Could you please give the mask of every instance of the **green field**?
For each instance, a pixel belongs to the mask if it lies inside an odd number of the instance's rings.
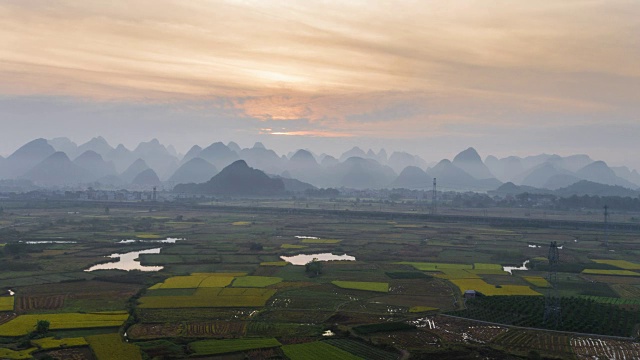
[[[324,342],[318,341],[320,342],[315,342],[282,346],[282,349],[287,357],[292,360],[325,360],[329,359],[342,360],[359,360],[364,359],[348,352]]]
[[[103,335],[99,335],[87,336],[86,339],[90,345],[98,360],[141,360],[142,358],[139,348],[134,345],[125,343],[121,338],[119,334],[105,334]]]
[[[118,327],[125,322],[130,315],[122,313],[86,313],[88,314],[74,313],[39,314],[21,315],[0,326],[0,336],[21,336],[33,331],[38,320],[45,320],[50,321],[50,330],[114,327]]]
[[[222,354],[257,349],[277,347],[282,345],[274,338],[265,338],[263,339],[240,339],[218,340],[205,340],[189,343],[189,347],[196,356]]]
[[[341,242],[341,240],[333,239],[303,239],[302,238],[301,243],[310,244],[337,244]]]
[[[339,281],[335,280],[337,281],[332,281],[333,284],[341,288],[348,289],[362,290],[387,293],[389,290],[389,284],[381,282],[372,282],[350,281]]]
[[[423,271],[440,271],[446,269],[450,269],[469,270],[473,269],[473,265],[465,264],[442,263],[420,262],[409,262],[403,261],[396,264],[408,265],[412,266],[418,270]]]
[[[283,279],[279,277],[254,276],[246,276],[244,277],[239,277],[234,280],[232,284],[233,287],[253,287],[260,288],[265,287],[276,284],[282,282]]]
[[[14,307],[14,299],[13,295],[8,297],[0,297],[0,311],[13,311]]]

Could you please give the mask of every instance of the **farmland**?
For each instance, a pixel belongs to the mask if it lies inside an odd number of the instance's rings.
[[[638,344],[628,338],[639,335],[640,277],[635,260],[640,251],[636,233],[610,233],[610,251],[603,253],[599,229],[561,226],[545,228],[512,223],[502,224],[395,213],[368,214],[280,210],[276,208],[196,206],[112,206],[106,216],[103,207],[86,203],[72,207],[24,208],[17,205],[0,218],[8,224],[21,223],[0,241],[64,239],[70,242],[1,247],[0,357],[29,358],[49,355],[61,358],[94,354],[100,360],[112,355],[121,358],[174,357],[275,358],[398,359],[403,351],[425,357],[445,351],[475,352],[489,348],[493,357],[526,356],[531,349],[547,357],[580,359],[614,353],[633,358]],[[543,323],[545,295],[549,290],[546,244],[550,241],[564,242],[556,282],[561,299],[562,321],[558,328]],[[143,266],[163,266],[162,271],[85,270],[95,264],[111,260],[104,256],[161,247],[160,252],[139,255]],[[304,265],[292,265],[279,257],[301,255],[312,258],[317,254],[348,255],[358,260],[320,262],[319,269],[309,272]],[[39,319],[51,322],[47,333],[27,342],[19,340],[35,331]],[[476,290],[480,295],[473,299],[463,299],[464,290]],[[169,237],[183,239],[172,243],[145,243]],[[620,336],[614,340],[584,333]],[[510,273],[503,270],[506,265],[517,269]],[[545,327],[564,332],[545,332]],[[119,243],[126,239],[138,239],[134,242]],[[322,336],[329,329],[334,336]],[[8,288],[16,293],[7,297]],[[511,326],[533,327],[525,330]]]

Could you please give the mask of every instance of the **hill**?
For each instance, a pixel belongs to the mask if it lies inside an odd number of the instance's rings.
[[[168,181],[176,184],[185,183],[202,183],[209,180],[218,173],[218,171],[215,166],[201,158],[197,157],[188,161],[175,171],[175,173],[170,177]]]
[[[87,182],[92,180],[92,176],[88,171],[73,163],[64,152],[56,152],[47,158],[23,175],[22,178],[32,181],[35,185],[52,186],[58,186],[78,184]]]
[[[225,168],[207,182],[200,184],[179,184],[173,190],[177,192],[199,194],[229,195],[238,196],[270,196],[281,195],[285,193],[285,186],[282,179],[272,179],[263,172],[259,170],[249,167],[244,160],[238,160]]]

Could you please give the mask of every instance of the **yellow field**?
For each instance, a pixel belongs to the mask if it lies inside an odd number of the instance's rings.
[[[0,325],[0,336],[22,336],[34,330],[38,320],[46,320],[50,322],[50,330],[89,328],[117,327],[123,324],[129,316],[128,313],[59,313],[56,314],[45,314],[21,315],[4,324]]]
[[[247,221],[237,221],[232,223],[233,226],[246,226],[251,225],[251,222]]]
[[[474,263],[473,268],[473,269],[478,270],[497,270],[502,271],[503,269],[502,265],[498,264],[484,263]]]
[[[113,334],[108,334],[88,336],[86,338],[98,360],[140,360],[142,359],[140,351],[138,347],[132,344],[128,344],[122,341],[119,334],[115,333]]]
[[[47,337],[49,338],[44,338],[35,340],[31,340],[32,344],[37,346],[41,349],[45,350],[58,348],[65,347],[85,346],[89,344],[83,337],[71,338],[60,339],[56,339],[52,337]]]
[[[276,292],[276,290],[259,288],[204,288],[202,287],[197,289],[193,295],[181,296],[150,296],[141,298],[139,307],[144,308],[196,308],[201,307],[205,308],[214,307],[262,307]]]
[[[137,238],[142,239],[153,240],[162,238],[160,235],[148,233],[139,233],[135,235]]]
[[[610,265],[626,270],[640,270],[640,264],[635,263],[624,260],[593,260],[594,262],[602,264],[606,264]]]
[[[518,285],[501,285],[500,289],[493,285],[489,284],[481,279],[452,279],[454,280],[449,280],[459,288],[461,293],[467,290],[474,290],[488,296],[501,295],[543,295],[526,286]]]
[[[0,297],[0,311],[13,311],[14,307],[14,298],[15,297],[12,296],[8,297]]]
[[[628,270],[611,270],[589,269],[585,269],[581,272],[584,274],[604,275],[623,276],[633,276],[640,277],[640,273],[635,272]]]
[[[247,275],[244,273],[194,273],[188,276],[175,276],[167,279],[162,283],[154,285],[149,289],[172,289],[195,288],[203,287],[218,288],[225,287],[231,284],[235,277]]]
[[[363,290],[368,291],[385,292],[385,293],[389,291],[389,287],[388,283],[380,282],[370,282],[348,281],[332,281],[333,284],[339,287],[347,289]]]
[[[551,287],[550,283],[544,278],[539,276],[523,276],[522,278],[526,281],[535,286],[538,287],[546,288]]]
[[[281,248],[286,249],[301,249],[309,247],[304,245],[288,244],[283,244],[282,243]]]

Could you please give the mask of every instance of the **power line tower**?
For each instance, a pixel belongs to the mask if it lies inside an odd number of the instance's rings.
[[[432,200],[432,206],[431,213],[435,215],[437,212],[437,185],[436,178],[433,178]]]
[[[608,247],[609,245],[609,233],[608,228],[609,216],[608,207],[606,204],[604,207],[604,227],[605,247]]]
[[[557,279],[557,272],[559,261],[559,250],[556,242],[554,241],[550,243],[548,254],[549,268],[547,279],[550,285],[550,286],[545,296],[545,305],[543,321],[545,325],[555,328],[558,328],[562,321],[561,314],[561,299],[559,293],[559,287]]]

